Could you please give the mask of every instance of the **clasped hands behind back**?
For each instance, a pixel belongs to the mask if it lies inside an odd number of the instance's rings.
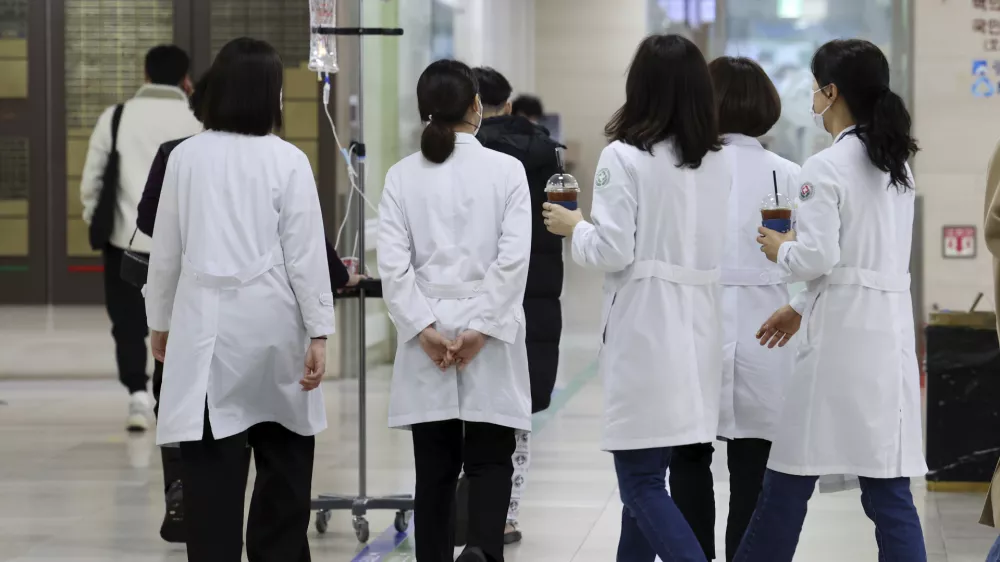
[[[486,342],[486,336],[480,332],[473,330],[466,330],[460,333],[454,341],[446,338],[432,326],[428,326],[420,333],[419,338],[420,345],[423,350],[439,369],[446,372],[452,365],[462,370],[479,354]]]

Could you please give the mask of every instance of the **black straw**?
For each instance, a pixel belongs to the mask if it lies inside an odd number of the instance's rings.
[[[776,206],[780,204],[778,197],[778,187],[776,173],[776,169],[772,172],[773,174],[774,191],[775,197],[775,204]]]

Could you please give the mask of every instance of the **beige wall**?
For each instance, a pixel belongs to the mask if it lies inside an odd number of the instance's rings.
[[[1000,12],[989,13],[975,10],[972,2],[936,2],[915,0],[913,55],[914,81],[912,110],[917,137],[923,149],[914,161],[917,189],[924,197],[924,309],[929,312],[934,304],[947,309],[967,308],[980,290],[992,299],[990,262],[982,236],[982,223],[986,168],[993,149],[1000,136],[1000,94],[989,98],[976,98],[971,95],[973,59],[987,59],[990,65],[1000,60],[1000,52],[990,53],[984,50],[984,36],[973,32],[973,20],[979,18],[1000,20]],[[978,256],[975,260],[942,259],[941,237],[942,225],[977,225],[979,231]],[[991,68],[988,73],[994,82],[1000,79]]]
[[[579,145],[578,168],[573,172],[583,187],[583,206],[589,209],[593,176],[598,158],[606,143],[603,134],[604,125],[624,100],[624,86],[627,67],[638,44],[646,34],[646,2],[642,0],[615,0],[613,10],[607,0],[536,0],[535,5],[535,87],[547,110],[561,114],[565,142]]]
[[[502,73],[512,84],[515,93],[535,92],[535,37],[534,24],[536,0],[463,0],[461,9],[457,11],[455,21],[455,57],[473,66],[490,66]],[[543,3],[548,0],[538,0]]]

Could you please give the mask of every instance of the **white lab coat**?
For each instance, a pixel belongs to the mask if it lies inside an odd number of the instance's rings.
[[[605,423],[602,448],[609,451],[657,448],[712,441],[717,434],[722,363],[722,332],[719,282],[731,179],[725,156],[720,152],[709,152],[698,169],[680,168],[671,142],[658,143],[651,154],[617,141],[604,148],[597,167],[591,222],[581,222],[575,229],[572,245],[573,259],[582,266],[605,272],[601,330],[604,342],[598,362],[605,389]]]
[[[922,451],[921,404],[910,285],[909,267],[915,191],[900,192],[888,186],[889,176],[872,165],[859,138],[849,130],[841,134],[834,145],[806,161],[801,174],[802,194],[798,208],[797,241],[782,244],[777,261],[791,275],[808,282],[808,288],[793,299],[792,306],[803,315],[798,354],[768,464],[771,469],[789,474],[827,476],[827,480],[857,476],[876,478],[924,476],[927,469]]]
[[[334,333],[335,324],[322,218],[315,183],[307,157],[294,146],[274,136],[257,137],[209,131],[181,143],[169,157],[158,209],[146,290],[147,319],[151,330],[169,331],[157,428],[157,444],[201,440],[206,400],[214,438],[233,436],[261,422],[275,422],[300,435],[313,435],[327,427],[322,391],[304,392],[300,386],[309,339]]]
[[[761,324],[776,310],[790,301],[782,267],[768,261],[756,242],[761,220],[760,206],[763,199],[774,191],[774,173],[777,172],[778,190],[792,202],[798,200],[798,180],[799,166],[763,148],[758,140],[744,135],[731,134],[724,137],[727,145],[724,149],[733,177],[722,268],[722,305],[724,324],[723,373],[718,436],[726,438],[743,438],[772,439],[774,426],[780,413],[784,389],[792,370],[794,351],[792,346],[770,350],[760,346],[755,336]]]
[[[383,295],[398,334],[398,344],[390,390],[389,427],[405,428],[415,424],[453,419],[487,423],[524,430],[531,429],[531,399],[522,304],[527,278],[532,228],[530,195],[524,168],[515,158],[485,148],[470,134],[458,133],[454,154],[442,164],[432,164],[418,152],[405,158],[389,169],[379,208],[378,267],[383,283]],[[453,367],[443,374],[420,348],[419,333],[432,325],[448,339],[469,328],[489,336],[480,354],[461,372]]]

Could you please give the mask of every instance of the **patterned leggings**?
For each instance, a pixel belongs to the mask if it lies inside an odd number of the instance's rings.
[[[516,449],[512,458],[514,470],[512,480],[511,498],[507,518],[509,524],[517,524],[519,515],[520,501],[526,484],[527,474],[530,464],[530,432],[521,430],[517,430],[515,434],[517,441]]]

